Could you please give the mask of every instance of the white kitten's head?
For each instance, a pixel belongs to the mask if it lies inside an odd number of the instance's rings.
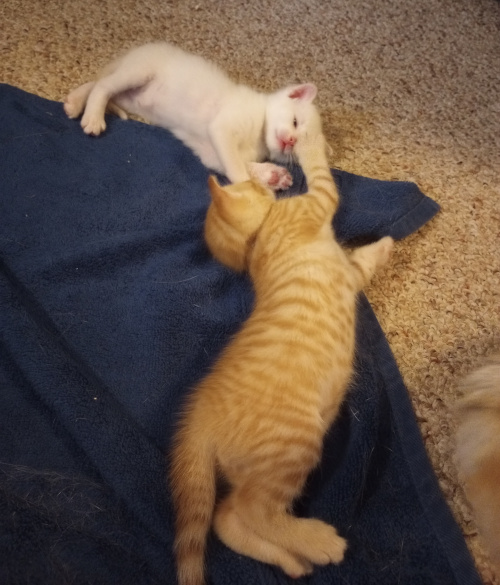
[[[266,111],[266,121],[265,138],[267,147],[273,160],[286,161],[292,157],[295,145],[305,132],[315,134],[321,132],[321,124],[319,114],[313,102],[317,92],[316,86],[310,82],[305,84],[289,86],[269,95]]]

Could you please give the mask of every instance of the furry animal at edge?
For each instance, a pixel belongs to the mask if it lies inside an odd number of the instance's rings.
[[[310,130],[310,122],[315,120],[316,110],[313,102],[318,90],[312,83],[288,86],[268,95],[234,82],[214,64],[166,42],[158,42],[144,45],[131,50],[108,65],[96,81],[88,82],[74,90],[67,96],[64,105],[65,112],[71,118],[78,118],[82,113],[81,126],[86,134],[97,136],[107,129],[104,114],[107,109],[126,119],[128,113],[140,116],[152,124],[168,129],[197,155],[205,166],[226,175],[232,184],[253,178],[275,190],[288,188],[292,183],[291,174],[283,167],[265,160],[270,159],[285,165],[293,160],[295,146],[303,133]]]
[[[326,158],[326,145],[318,118],[316,127],[299,142],[297,153],[308,183],[308,194],[276,200],[274,193],[253,180],[221,188],[214,176],[209,179],[211,202],[205,222],[205,239],[212,254],[223,264],[238,271],[248,271],[255,289],[254,311],[217,360],[209,374],[195,388],[184,403],[170,456],[170,477],[176,520],[175,551],[179,585],[203,585],[206,538],[211,526],[222,542],[238,553],[278,566],[288,575],[295,578],[311,573],[313,566],[342,562],[347,543],[334,527],[320,519],[294,517],[291,506],[301,494],[308,475],[320,462],[324,435],[336,417],[352,376],[355,341],[356,295],[387,260],[394,244],[389,236],[347,254],[335,240],[331,222],[340,200]],[[227,494],[216,500],[216,484],[221,478],[228,488]]]
[[[486,363],[467,377],[463,383],[464,397],[457,403],[456,410],[458,425],[456,439],[456,461],[461,478],[464,482],[465,492],[472,506],[480,534],[487,547],[498,578],[500,578],[500,353],[489,358]]]

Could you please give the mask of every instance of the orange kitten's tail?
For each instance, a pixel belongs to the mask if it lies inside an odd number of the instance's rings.
[[[207,536],[211,525],[215,501],[216,488],[215,483],[215,457],[209,445],[192,439],[190,432],[183,428],[177,435],[176,447],[174,447],[170,472],[170,478],[176,516],[176,535],[174,544],[179,585],[204,585],[204,559]]]

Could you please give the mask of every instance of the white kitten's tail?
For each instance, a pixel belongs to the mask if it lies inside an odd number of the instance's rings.
[[[177,441],[173,451],[172,461],[170,471],[170,478],[176,515],[175,538],[174,546],[177,566],[178,581],[179,585],[201,585],[205,584],[204,575],[204,560],[207,536],[211,525],[215,503],[216,490],[215,475],[215,457],[210,445],[206,443],[200,444],[199,440],[194,439],[187,428],[183,428],[177,435]]]

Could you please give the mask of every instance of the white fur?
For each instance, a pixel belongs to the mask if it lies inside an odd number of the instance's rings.
[[[291,185],[291,176],[285,168],[269,163],[261,163],[267,158],[287,163],[292,157],[295,143],[305,131],[321,132],[319,117],[313,102],[317,88],[312,84],[290,86],[271,94],[260,93],[246,86],[234,83],[215,65],[168,43],[161,42],[144,45],[132,50],[106,67],[98,81],[84,84],[69,94],[63,107],[70,118],[76,118],[84,111],[81,123],[84,133],[98,136],[106,127],[104,116],[106,108],[126,119],[126,112],[140,116],[153,124],[168,129],[194,151],[207,167],[225,174],[231,182],[241,182],[253,177],[274,189],[286,188]]]

